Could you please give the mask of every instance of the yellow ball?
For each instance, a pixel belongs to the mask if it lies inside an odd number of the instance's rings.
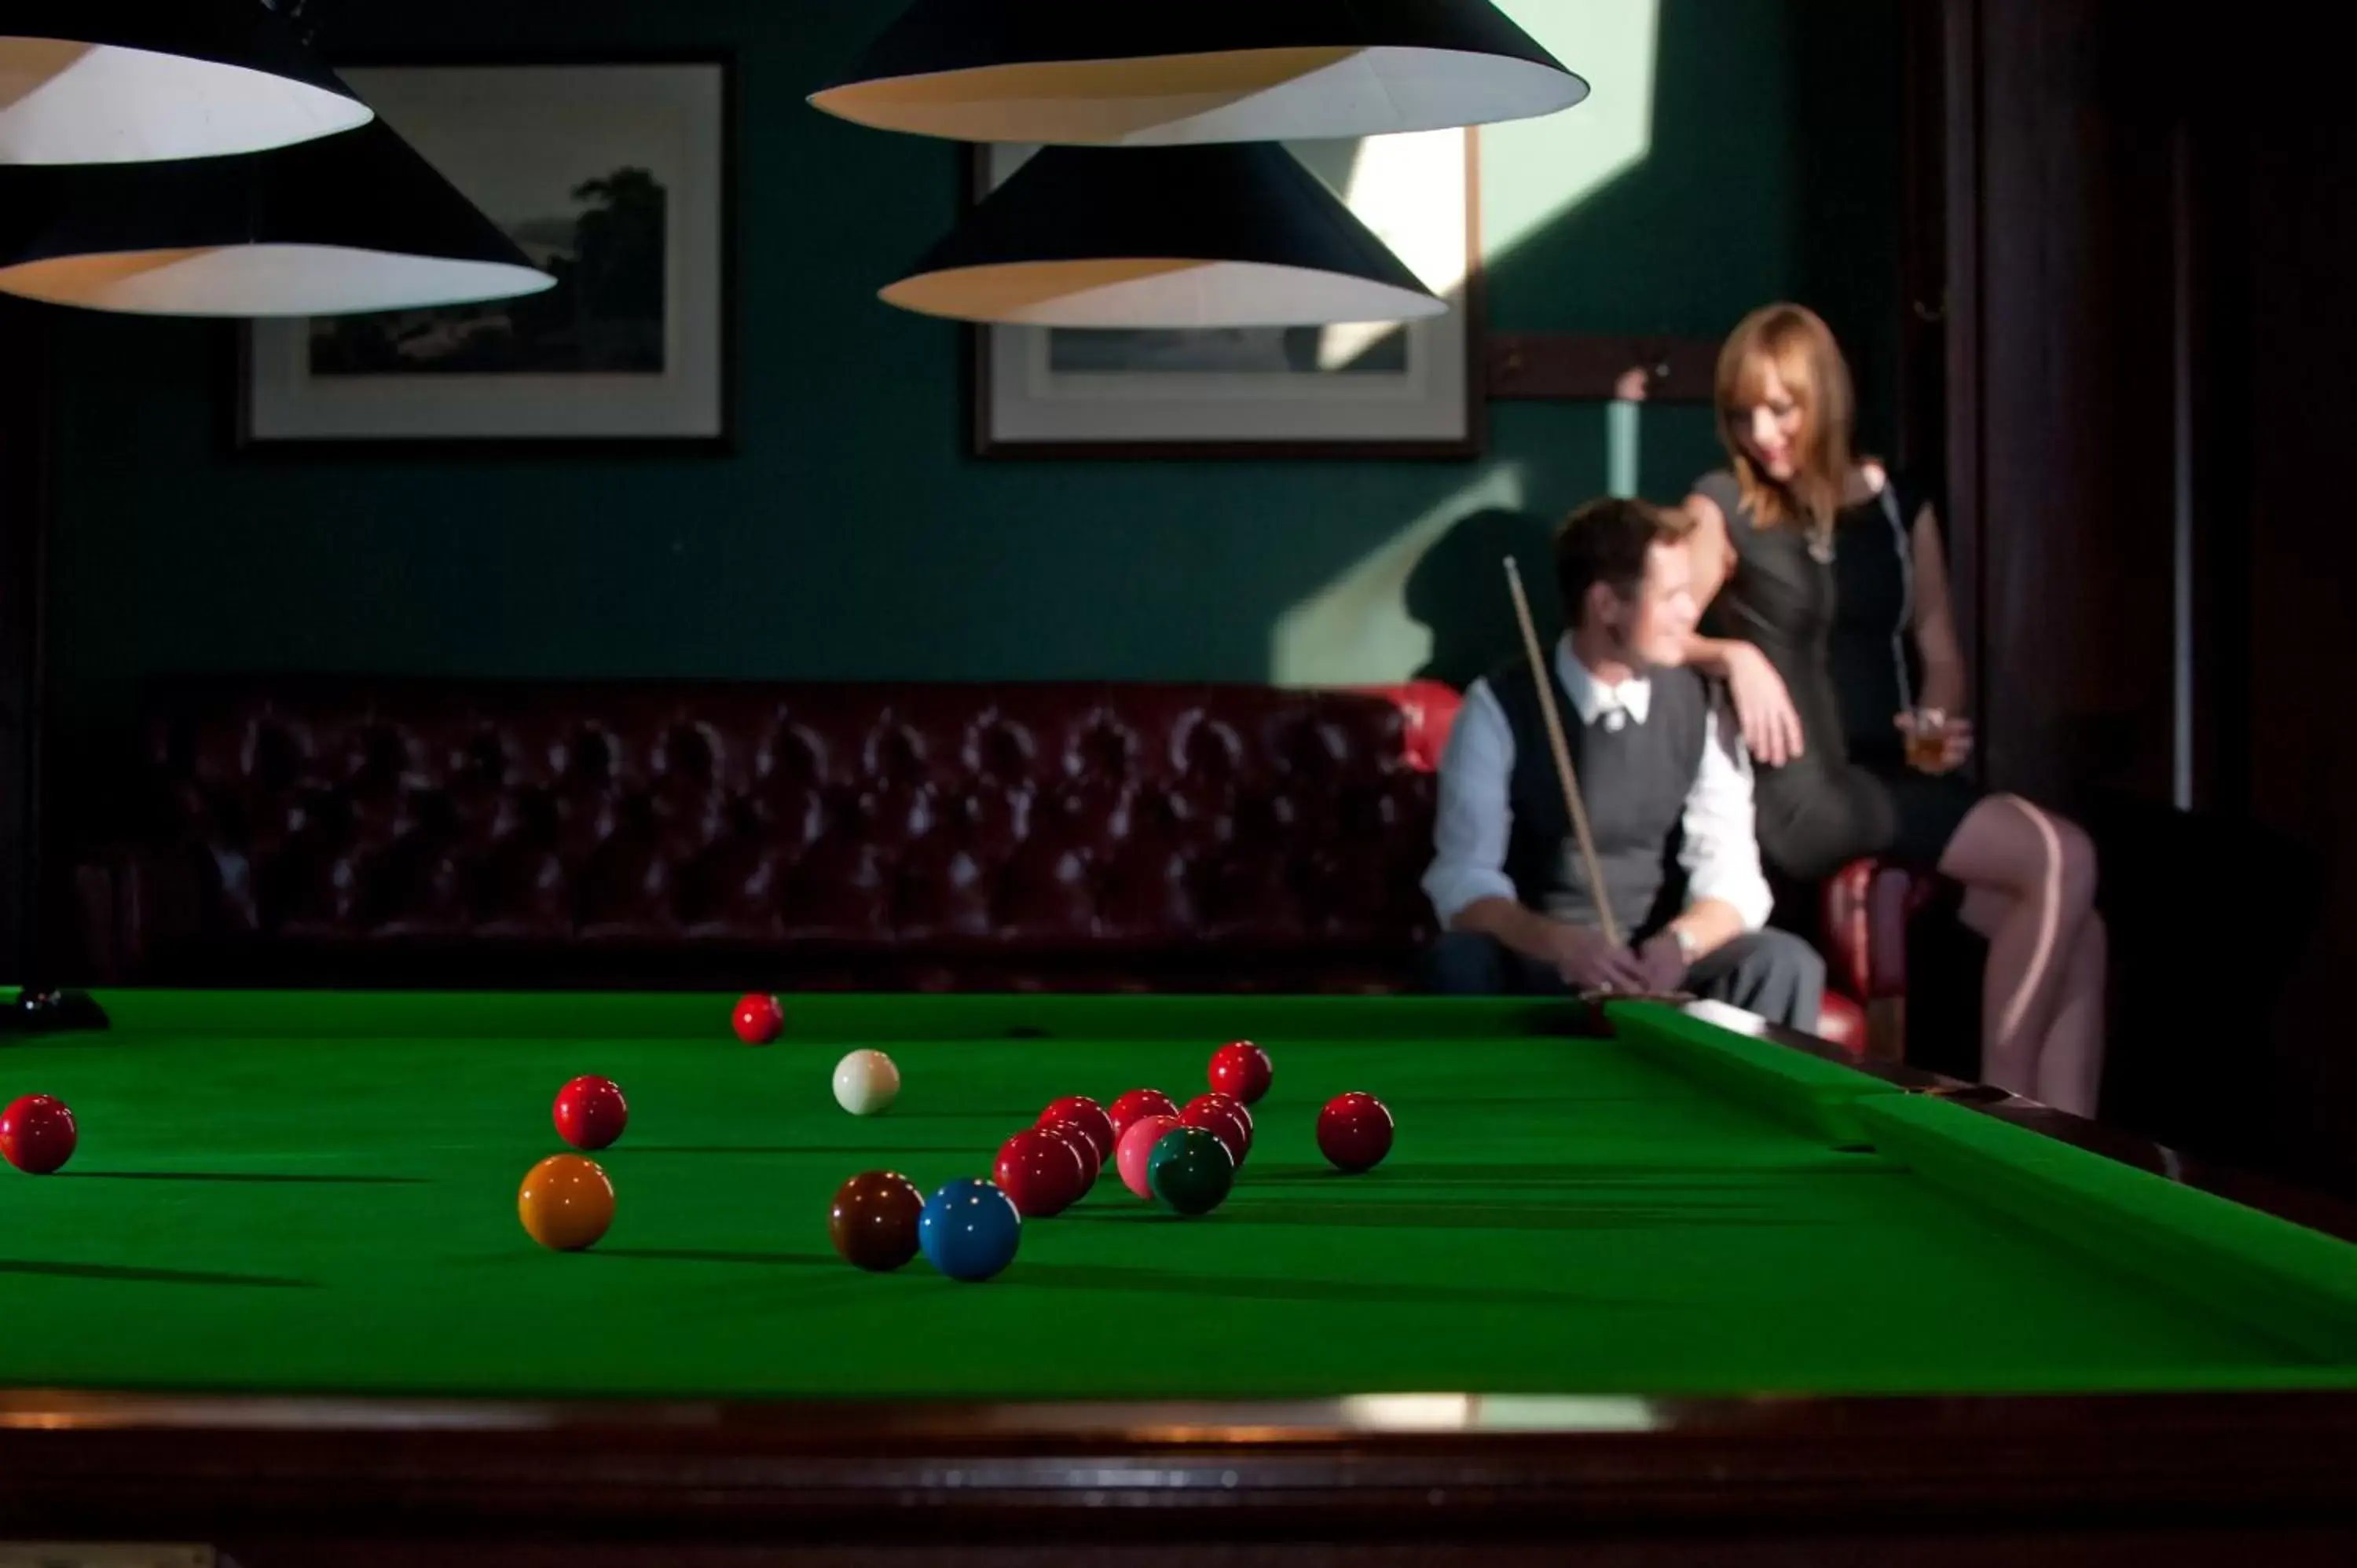
[[[543,1160],[525,1176],[518,1194],[518,1212],[524,1229],[541,1246],[564,1252],[590,1248],[606,1234],[614,1218],[615,1190],[600,1165],[579,1155],[557,1155]]]

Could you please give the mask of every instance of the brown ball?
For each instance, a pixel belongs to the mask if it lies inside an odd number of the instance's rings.
[[[837,1252],[853,1265],[870,1272],[888,1273],[899,1269],[916,1256],[920,1249],[920,1220],[923,1207],[922,1194],[904,1176],[893,1172],[869,1171],[851,1177],[837,1190],[829,1217],[829,1236]]]

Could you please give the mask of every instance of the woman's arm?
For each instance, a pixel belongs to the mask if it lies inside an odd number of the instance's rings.
[[[1975,746],[1972,725],[1964,714],[1969,696],[1965,667],[1953,616],[1953,600],[1946,575],[1944,551],[1935,510],[1928,502],[1921,509],[1910,537],[1915,598],[1912,628],[1924,673],[1917,703],[1942,714],[1938,733],[1943,743],[1936,762],[1915,762],[1932,772],[1951,772],[1966,765]],[[1901,727],[1911,727],[1911,718],[1901,714]]]
[[[1805,746],[1800,720],[1781,676],[1754,645],[1743,640],[1707,638],[1697,631],[1687,634],[1684,663],[1727,684],[1746,743],[1757,762],[1779,768],[1802,755]],[[1688,541],[1694,598],[1698,610],[1706,610],[1732,575],[1736,557],[1724,510],[1709,497],[1696,492],[1689,495],[1684,509],[1695,523]]]
[[[1969,699],[1965,667],[1955,623],[1940,527],[1934,509],[1927,502],[1921,509],[1910,535],[1916,598],[1912,628],[1924,670],[1919,703],[1952,714],[1962,714]]]
[[[1724,512],[1715,500],[1698,492],[1689,494],[1684,509],[1694,522],[1688,540],[1693,596],[1698,613],[1707,610],[1733,572],[1734,554]],[[1749,646],[1731,639],[1710,639],[1696,631],[1687,635],[1687,664],[1707,674],[1724,679],[1729,676],[1728,659],[1735,650]]]

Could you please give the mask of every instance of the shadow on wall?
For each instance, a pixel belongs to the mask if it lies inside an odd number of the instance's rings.
[[[1542,643],[1551,644],[1563,628],[1552,567],[1553,522],[1529,512],[1492,508],[1470,513],[1431,546],[1411,572],[1405,591],[1406,612],[1431,632],[1431,653],[1415,678],[1443,682],[1460,690],[1501,664],[1524,659],[1524,651],[1502,564],[1510,554],[1517,561]]]

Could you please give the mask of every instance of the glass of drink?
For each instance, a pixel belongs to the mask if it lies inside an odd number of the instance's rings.
[[[1929,773],[1944,771],[1947,754],[1947,717],[1943,710],[1919,707],[1910,711],[1904,729],[1906,762],[1913,768]]]

